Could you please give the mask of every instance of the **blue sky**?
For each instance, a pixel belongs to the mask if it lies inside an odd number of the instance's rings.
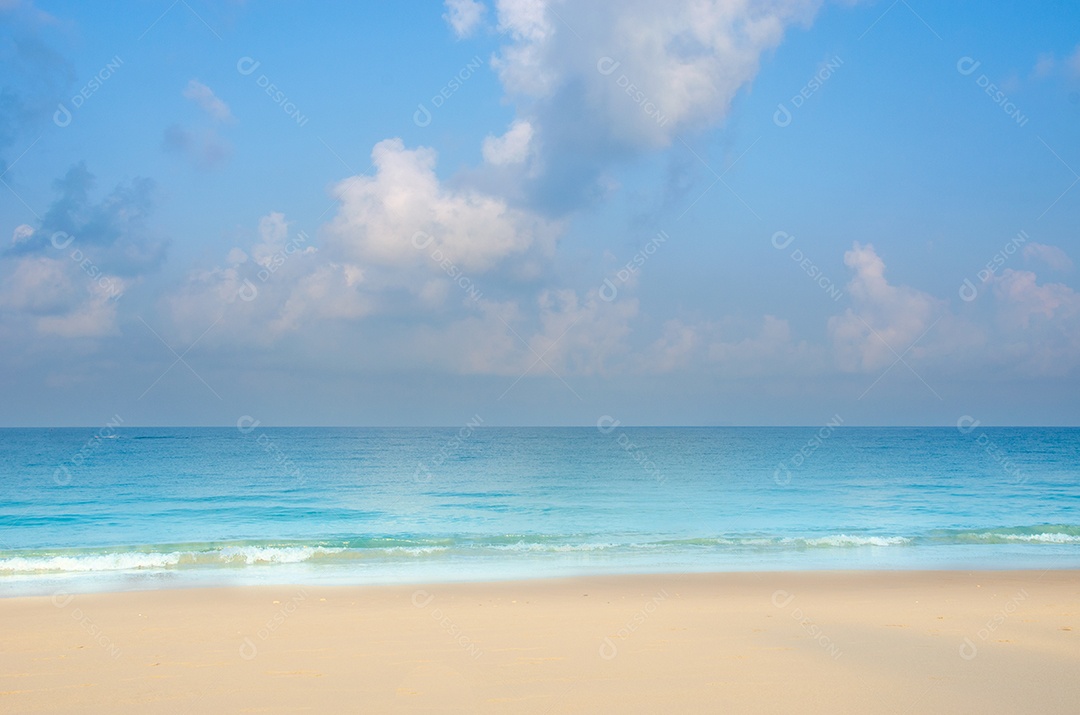
[[[1080,303],[1076,271],[1080,192],[1080,7],[1065,3],[812,2],[807,0],[674,2],[522,0],[395,3],[131,2],[105,12],[84,3],[0,0],[0,241],[0,424],[10,426],[132,424],[232,424],[247,414],[267,424],[462,425],[478,414],[489,424],[592,424],[607,414],[627,424],[826,424],[953,424],[967,414],[988,424],[1077,424]]]

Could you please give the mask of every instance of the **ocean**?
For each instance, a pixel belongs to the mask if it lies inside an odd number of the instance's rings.
[[[592,428],[494,428],[472,421],[458,428],[271,428],[243,419],[231,428],[128,428],[118,422],[99,429],[0,429],[0,596],[86,591],[270,583],[372,584],[507,579],[613,573],[841,569],[1035,569],[1080,567],[1080,428],[989,428],[970,421],[950,428],[865,428],[838,426],[775,428],[627,428],[609,419]]]

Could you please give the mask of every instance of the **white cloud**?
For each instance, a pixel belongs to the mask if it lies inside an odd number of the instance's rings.
[[[1066,61],[1066,67],[1073,78],[1080,78],[1080,46],[1079,44]]]
[[[1030,243],[1024,246],[1023,253],[1025,259],[1034,259],[1042,262],[1052,269],[1059,271],[1068,271],[1072,269],[1073,263],[1069,257],[1062,249],[1057,247],[1039,243]]]
[[[645,353],[643,361],[643,370],[647,372],[666,373],[688,366],[694,354],[700,346],[701,340],[698,329],[679,320],[669,320],[664,325],[662,335],[653,342]]]
[[[508,92],[542,102],[535,114],[546,117],[560,114],[590,133],[601,131],[616,142],[641,149],[667,146],[676,134],[686,129],[707,126],[723,119],[737,91],[756,75],[762,53],[779,45],[787,25],[809,21],[820,4],[819,0],[773,0],[767,3],[747,0],[679,0],[660,4],[647,0],[606,0],[589,3],[570,3],[551,0],[500,0],[497,5],[498,29],[511,38],[496,57],[495,66]]]
[[[278,315],[269,326],[274,334],[296,330],[313,320],[356,320],[372,314],[376,309],[376,301],[359,290],[364,282],[364,273],[359,267],[335,263],[326,263],[315,267],[313,271],[300,276],[291,287]]]
[[[25,243],[35,232],[33,227],[27,224],[20,224],[13,230],[12,239],[13,244]]]
[[[846,289],[854,305],[843,314],[829,319],[828,328],[838,366],[844,371],[872,371],[891,365],[900,354],[908,361],[926,352],[925,344],[913,345],[932,325],[934,316],[942,311],[941,301],[926,293],[907,286],[894,286],[886,280],[884,263],[870,244],[863,246],[855,242],[852,249],[844,254],[844,263],[855,272]]]
[[[514,301],[501,302],[481,300],[474,314],[447,324],[421,328],[415,335],[415,343],[404,341],[403,359],[409,354],[425,356],[431,366],[447,371],[468,374],[500,375],[515,378],[525,376],[550,378],[602,374],[621,370],[630,352],[624,340],[631,334],[631,324],[638,312],[638,302],[630,298],[609,303],[600,299],[596,289],[580,295],[572,289],[542,289],[531,304],[521,307]]]
[[[178,125],[170,125],[163,133],[162,145],[165,150],[185,155],[201,169],[209,170],[224,165],[230,157],[232,152],[232,146],[212,128],[207,129],[197,132],[186,129]]]
[[[771,315],[764,315],[756,332],[737,339],[727,337],[727,333],[733,332],[730,327],[722,328],[708,347],[708,360],[718,365],[726,376],[797,375],[820,372],[824,366],[821,347],[795,340],[788,321]]]
[[[1039,56],[1033,69],[1033,75],[1037,78],[1043,78],[1052,74],[1056,66],[1056,61],[1052,53],[1044,53]]]
[[[38,329],[43,333],[69,338],[79,337],[94,338],[120,334],[117,324],[117,298],[119,294],[112,291],[119,291],[121,295],[125,284],[118,278],[113,277],[108,287],[98,282],[90,282],[87,289],[89,296],[78,305],[75,310],[67,314],[44,316],[38,320]]]
[[[482,150],[484,160],[489,164],[497,166],[517,164],[525,162],[529,155],[533,136],[533,129],[531,123],[525,120],[516,120],[502,137],[489,136],[484,139]]]
[[[66,261],[44,257],[28,257],[18,261],[11,275],[6,278],[0,302],[3,306],[17,311],[41,315],[69,311],[77,300],[76,288],[66,271]]]
[[[19,260],[11,273],[4,282],[4,289],[0,296],[0,307],[31,317],[38,332],[63,337],[101,337],[117,333],[117,299],[122,296],[126,286],[126,282],[116,276],[100,274],[92,278],[81,271],[74,262],[66,258],[26,257]]]
[[[998,310],[993,354],[1007,369],[1037,376],[1059,376],[1075,372],[1080,361],[1080,294],[1064,284],[1056,283],[1039,284],[1033,272],[1007,269],[993,279],[995,298]]]
[[[458,38],[464,38],[470,36],[480,24],[487,9],[483,3],[475,0],[444,0],[447,11],[442,18],[450,25]]]
[[[405,149],[400,139],[387,139],[375,145],[371,155],[377,170],[375,176],[360,175],[339,182],[333,191],[341,202],[338,213],[325,229],[328,245],[347,260],[363,264],[372,263],[395,266],[427,265],[431,271],[442,270],[430,255],[436,251],[464,271],[482,272],[490,269],[508,257],[523,254],[536,246],[547,253],[553,246],[558,227],[528,212],[510,207],[504,199],[466,187],[452,188],[443,185],[435,173],[436,153],[430,148]]]
[[[191,79],[182,94],[186,98],[192,101],[213,118],[218,121],[225,122],[232,121],[233,117],[230,109],[226,103],[215,95],[209,87],[195,79]]]
[[[994,280],[995,295],[1003,301],[1001,317],[1011,327],[1026,329],[1039,322],[1045,322],[1063,318],[1070,319],[1080,314],[1080,296],[1068,286],[1058,283],[1039,284],[1035,273],[1028,271],[1006,270]]]

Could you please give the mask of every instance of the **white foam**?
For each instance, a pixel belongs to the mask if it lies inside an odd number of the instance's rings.
[[[218,553],[218,558],[222,561],[229,563],[241,560],[248,565],[259,563],[299,563],[307,560],[320,553],[335,553],[345,550],[341,548],[311,547],[287,547],[229,546],[221,549]]]
[[[124,552],[108,554],[92,554],[72,556],[14,557],[0,560],[0,571],[24,573],[50,571],[69,572],[86,572],[157,568],[165,568],[177,565],[185,554],[181,552],[157,553]]]
[[[994,539],[999,539],[1007,541],[1014,541],[1030,543],[1068,544],[1080,543],[1080,536],[1066,534],[1056,533],[1024,534],[1001,534],[990,532],[979,534],[978,538],[989,540]]]
[[[910,543],[911,539],[899,536],[888,537],[866,536],[855,536],[844,534],[801,540],[807,546],[856,547],[861,546],[877,546],[881,547],[902,545]]]
[[[516,543],[495,545],[490,548],[501,551],[526,552],[575,552],[604,550],[616,547],[616,544],[606,543],[568,544],[532,543],[521,541]]]

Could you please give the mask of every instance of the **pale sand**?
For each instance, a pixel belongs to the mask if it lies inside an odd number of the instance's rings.
[[[771,573],[598,577],[543,581],[393,587],[267,587],[159,591],[0,600],[0,711],[135,713],[210,712],[382,712],[905,713],[1080,713],[1080,571]]]

